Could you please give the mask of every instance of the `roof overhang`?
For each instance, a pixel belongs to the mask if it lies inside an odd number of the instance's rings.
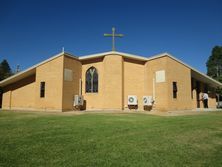
[[[34,68],[30,69],[28,69],[24,71],[18,73],[0,82],[0,87],[3,87],[18,81],[27,77],[35,74],[36,73],[36,69]]]
[[[174,57],[170,54],[168,53],[164,53],[168,55],[167,56],[171,57],[171,58],[187,67],[191,70],[191,77],[192,77],[210,86],[215,88],[217,87],[222,88],[222,83],[221,83],[218,81],[212,78],[201,72],[190,66],[178,59]]]
[[[222,88],[222,83],[219,82],[204,74],[204,75],[197,71],[195,71],[191,69],[191,77],[195,78],[195,79],[204,83],[210,86],[210,87],[217,88],[217,87]]]

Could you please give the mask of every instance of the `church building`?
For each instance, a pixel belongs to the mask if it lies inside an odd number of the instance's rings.
[[[150,57],[145,57],[113,51],[78,57],[65,52],[62,52],[42,62],[12,76],[0,82],[0,86],[3,90],[2,101],[2,109],[19,110],[56,111],[70,111],[76,109],[78,104],[74,101],[79,97],[84,99],[83,104],[77,107],[83,110],[146,110],[147,106],[144,100],[150,100],[148,105],[149,109],[162,111],[175,110],[189,110],[203,107],[201,96],[202,92],[207,92],[209,96],[208,104],[210,108],[216,108],[215,88],[222,87],[221,83],[200,72],[174,57],[168,53],[164,53]]]

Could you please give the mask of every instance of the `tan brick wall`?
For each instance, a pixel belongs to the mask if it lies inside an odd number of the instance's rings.
[[[103,102],[104,100],[103,107],[105,109],[123,109],[123,60],[122,56],[116,55],[109,55],[104,58],[104,97]]]
[[[167,57],[167,75],[168,91],[167,96],[168,94],[167,100],[168,98],[168,109],[172,110],[183,109],[192,109],[191,87],[191,72],[189,68],[185,67],[185,66],[169,57]],[[177,97],[175,100],[173,97],[173,87],[172,82],[177,82],[177,87],[178,91],[177,92]]]
[[[86,109],[123,109],[123,77],[123,61],[122,56],[114,55],[108,55],[103,58],[98,58],[91,60],[81,62],[83,63],[82,68],[82,93],[86,102]],[[87,70],[92,66],[96,68],[98,72],[99,78],[99,84],[98,89],[99,87],[98,93],[86,93],[85,90],[85,75]]]
[[[64,56],[64,68],[63,70],[67,69],[72,70],[72,79],[71,81],[65,80],[63,77],[63,91],[62,106],[63,110],[72,110],[73,108],[73,99],[74,95],[78,95],[79,93],[80,84],[80,80],[82,76],[82,65],[80,61],[70,57]]]
[[[34,108],[35,106],[35,99],[33,95],[35,91],[35,76],[31,76],[23,80],[16,84],[17,87],[12,92],[11,97],[11,104],[12,108],[18,108],[16,107],[27,108]],[[28,98],[28,102],[27,104],[27,100]]]
[[[155,97],[154,109],[165,111],[163,110],[191,109],[192,108],[191,91],[191,78],[190,69],[179,63],[167,56],[164,57],[158,58],[147,62],[145,66],[145,91],[144,91],[146,95],[151,95]],[[166,71],[165,72],[165,82],[159,82],[161,83],[156,82],[155,77],[157,71],[161,71],[162,70]],[[173,99],[173,89],[172,82],[177,82],[178,91],[177,95],[177,99]]]
[[[128,108],[128,95],[136,95],[138,99],[138,109],[141,110],[143,109],[143,101],[142,99],[145,94],[144,93],[145,86],[144,83],[145,70],[144,66],[145,62],[141,61],[134,60],[125,58],[124,61],[124,73],[123,71],[124,77],[124,97],[123,95],[124,107],[125,109]]]
[[[42,110],[57,110],[55,111],[69,110],[73,108],[73,97],[75,94],[79,94],[79,79],[82,78],[82,93],[86,102],[86,109],[127,109],[127,95],[136,95],[138,99],[138,104],[139,110],[143,109],[143,104],[142,97],[145,95],[155,97],[154,109],[159,110],[166,110],[189,109],[196,108],[197,104],[196,97],[196,89],[193,90],[193,100],[191,97],[191,70],[178,62],[167,56],[151,60],[147,62],[140,61],[124,58],[119,55],[107,55],[102,58],[96,58],[89,60],[79,61],[73,58],[66,56],[60,56],[36,68],[36,74],[8,86],[4,88],[2,108],[6,109],[13,108],[30,108]],[[98,93],[85,93],[85,75],[87,70],[92,66],[97,69],[99,78],[99,88]],[[157,83],[155,80],[156,71],[165,70],[165,82]],[[64,70],[66,69],[72,70],[72,81],[64,81]],[[178,90],[177,99],[173,99],[173,89],[172,82],[177,82]],[[40,98],[40,82],[45,82],[45,98]],[[209,102],[209,107],[215,108],[216,104],[215,97],[210,95]],[[201,92],[203,92],[204,84],[201,82]],[[200,102],[200,107],[203,107],[202,102]]]
[[[114,55],[108,55],[103,58],[97,58],[92,60],[84,61],[83,60],[82,71],[82,84],[83,86],[82,93],[86,102],[86,109],[122,109],[123,107],[123,97],[122,99],[123,93],[122,85],[123,83],[123,77],[122,79],[123,73],[123,63],[122,56]],[[99,87],[98,93],[86,93],[85,90],[85,75],[87,70],[92,66],[96,68],[98,72],[99,78],[99,84],[98,89]]]
[[[216,108],[216,104],[217,106],[216,101],[216,96],[213,94],[209,94],[208,107],[211,108]]]
[[[62,95],[63,77],[63,64],[64,56],[61,56],[48,62],[36,68],[36,87],[35,92],[36,108],[44,110],[62,110],[62,101],[63,93]],[[40,82],[45,82],[45,96],[44,98],[40,98]]]
[[[6,90],[8,91],[4,91],[2,101],[2,109],[11,109],[11,90]]]
[[[15,109],[30,108],[34,108],[35,106],[35,95],[34,97],[35,89],[35,75],[28,77],[8,86],[4,88],[3,100],[3,104],[2,108],[5,109]]]
[[[195,89],[193,89],[192,92],[193,96],[192,101],[192,106],[193,110],[195,108],[197,108],[197,97],[196,99],[197,93]]]
[[[82,61],[82,96],[83,94],[85,101],[86,99],[86,109],[103,109],[103,105],[104,99],[103,95],[104,93],[104,67],[103,58],[96,58],[96,59],[84,61]],[[98,93],[86,93],[85,86],[85,79],[86,71],[92,66],[96,68],[98,73],[99,82],[98,89]]]
[[[145,95],[152,96],[154,96],[155,100],[154,104],[153,109],[160,110],[166,110],[166,106],[168,106],[168,104],[167,97],[168,99],[167,92],[168,94],[167,79],[168,75],[166,71],[167,69],[167,57],[161,57],[147,62],[145,65]],[[165,82],[157,83],[156,84],[155,77],[156,71],[160,71],[163,70],[165,71],[165,76],[166,80]]]

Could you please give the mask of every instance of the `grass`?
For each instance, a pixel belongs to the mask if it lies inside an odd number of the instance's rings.
[[[208,114],[188,116],[166,117],[154,116],[143,114],[89,114],[66,116],[68,115],[60,115],[31,113],[4,112],[0,112],[0,166],[88,166],[86,167],[111,166],[115,167],[124,166],[147,166],[196,166],[222,166],[222,112],[212,112]]]

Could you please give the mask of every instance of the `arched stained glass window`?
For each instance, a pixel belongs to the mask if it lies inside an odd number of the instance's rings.
[[[86,72],[86,92],[89,93],[94,93],[98,92],[98,73],[96,68],[94,67],[90,67]]]

